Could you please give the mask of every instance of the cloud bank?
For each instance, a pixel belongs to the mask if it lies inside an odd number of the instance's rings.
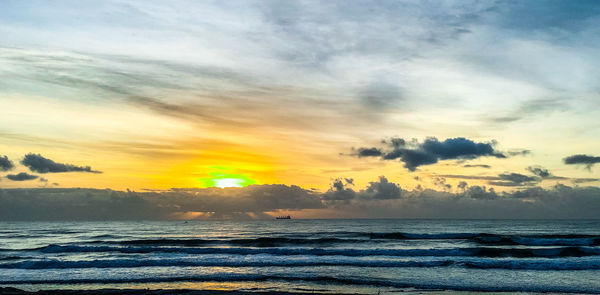
[[[321,192],[285,185],[254,185],[243,188],[172,189],[164,191],[146,191],[140,192],[74,188],[70,189],[48,188],[26,189],[0,189],[0,220],[166,220],[200,218],[228,219],[251,218],[270,218],[281,210],[297,212],[291,215],[303,216],[303,212],[312,212],[313,216],[338,216],[346,218],[597,218],[597,213],[600,208],[600,187],[568,187],[560,184],[548,189],[538,187],[528,188],[511,192],[498,193],[491,188],[480,186],[469,186],[465,181],[459,184],[456,192],[417,189],[410,191],[404,190],[397,184],[390,182],[383,176],[357,191],[348,180],[335,180],[329,191]],[[508,174],[507,179],[518,181],[528,181]]]

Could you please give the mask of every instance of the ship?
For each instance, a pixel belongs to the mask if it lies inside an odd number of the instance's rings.
[[[278,216],[274,219],[291,219],[291,216],[289,215],[285,216]]]

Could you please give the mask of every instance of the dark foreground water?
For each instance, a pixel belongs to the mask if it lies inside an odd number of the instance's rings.
[[[445,290],[553,292],[600,293],[600,221],[484,221],[434,220],[265,220],[259,221],[124,222],[64,222],[42,223],[22,222],[0,223],[0,286],[11,286],[31,290],[54,288],[205,288],[219,289],[354,292],[387,292],[411,288]]]

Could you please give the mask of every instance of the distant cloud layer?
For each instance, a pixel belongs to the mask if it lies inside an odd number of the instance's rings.
[[[36,179],[38,178],[38,176],[29,174],[24,172],[20,172],[22,173],[14,174],[9,174],[5,177],[8,179],[14,181],[24,181]]]
[[[355,191],[347,180],[335,180],[330,191],[322,193],[286,185],[254,185],[243,188],[174,189],[163,191],[133,192],[93,189],[0,189],[0,220],[160,220],[202,218],[269,218],[279,210],[305,210],[317,212],[322,216],[336,212],[336,216],[370,218],[596,218],[600,208],[600,187],[572,187],[557,185],[549,189],[537,187],[499,194],[492,189],[481,186],[470,186],[465,182],[461,182],[456,192],[429,190],[402,190],[399,185],[390,182],[383,176],[363,189]],[[526,180],[510,175],[506,179]]]
[[[9,160],[7,156],[0,156],[0,171],[6,171],[10,170],[14,168],[14,164]]]
[[[99,171],[95,171],[89,166],[78,166],[70,164],[57,163],[50,159],[44,157],[39,154],[34,154],[30,153],[25,156],[21,163],[22,164],[27,167],[33,172],[42,173],[51,173],[74,172],[79,172],[102,173]]]
[[[587,169],[591,169],[591,167],[598,163],[600,163],[600,157],[598,156],[593,156],[582,154],[576,154],[578,155],[574,155],[564,158],[563,160],[565,164],[570,165],[582,165],[586,166]]]
[[[415,140],[408,142],[401,138],[393,138],[384,142],[389,146],[385,150],[374,147],[370,148],[366,148],[362,147],[357,149],[356,157],[380,157],[384,160],[394,160],[398,159],[403,162],[405,167],[411,171],[415,171],[418,166],[434,164],[441,160],[461,159],[464,160],[474,159],[480,157],[491,156],[499,158],[506,158],[504,154],[495,150],[492,143],[478,143],[463,137],[451,138],[441,141],[434,137],[430,137],[421,143]]]

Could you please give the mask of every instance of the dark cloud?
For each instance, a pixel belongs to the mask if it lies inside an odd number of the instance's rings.
[[[462,137],[448,139],[441,141],[434,137],[430,137],[421,143],[415,140],[407,143],[404,139],[396,138],[381,141],[389,147],[388,152],[377,148],[359,148],[357,157],[370,156],[379,156],[385,160],[393,160],[398,159],[403,162],[405,167],[411,171],[415,171],[418,166],[434,164],[441,160],[457,159],[462,160],[474,159],[479,157],[490,156],[501,158],[506,156],[494,149],[494,143],[478,143]]]
[[[600,181],[600,179],[598,178],[572,178],[574,179],[570,179],[575,183],[582,183],[595,182]]]
[[[500,153],[495,151],[491,143],[477,143],[471,140],[462,137],[446,139],[447,140],[441,142],[436,138],[431,137],[425,140],[421,145],[421,149],[429,153],[436,155],[441,159],[471,159],[483,156],[500,156]]]
[[[532,187],[511,192],[499,192],[484,186],[468,186],[465,181],[458,185],[458,192],[442,191],[420,188],[412,191],[402,190],[398,184],[391,183],[383,176],[377,181],[369,183],[363,190],[355,191],[347,187],[348,183],[340,179],[333,182],[331,191],[323,193],[294,186],[280,185],[256,185],[240,188],[173,189],[162,191],[146,191],[142,192],[87,189],[38,188],[34,189],[0,189],[0,220],[159,220],[199,218],[229,219],[234,218],[272,218],[266,213],[284,210],[325,209],[323,216],[329,216],[334,210],[338,216],[373,218],[588,218],[595,218],[600,210],[600,187],[572,187],[557,185],[548,189]],[[351,194],[352,198],[337,202],[331,198],[331,193],[340,192]],[[525,180],[506,173],[503,178]]]
[[[383,154],[381,150],[377,148],[373,147],[374,148],[359,148],[357,152],[358,152],[358,157],[378,157],[382,155]]]
[[[403,197],[399,199],[382,203],[372,201],[359,203],[352,203],[339,209],[352,211],[357,215],[367,218],[375,216],[381,218],[458,218],[481,219],[581,219],[596,218],[598,210],[600,210],[600,188],[594,187],[570,187],[562,185],[558,185],[548,189],[536,187],[509,192],[498,193],[494,189],[483,186],[470,186],[465,191],[456,193],[436,191],[430,189],[410,191],[403,191]]]
[[[498,174],[500,179],[517,183],[523,183],[536,181],[540,180],[537,177],[529,176],[517,173],[506,173],[502,174]]]
[[[400,186],[394,183],[388,181],[386,177],[380,175],[379,181],[375,182],[370,182],[367,188],[363,191],[361,193],[366,196],[373,199],[396,199],[401,198],[402,194],[402,190]]]
[[[8,171],[14,168],[14,166],[13,162],[9,160],[7,156],[0,156],[0,171]]]
[[[400,148],[406,145],[406,140],[402,139],[404,138],[393,137],[389,139],[385,139],[381,141],[384,144],[392,146],[394,148]]]
[[[529,176],[512,172],[514,173],[509,173],[499,174],[498,176],[501,181],[488,182],[489,184],[499,186],[517,186],[532,185],[540,181],[540,178],[533,176]]]
[[[464,190],[464,191],[461,196],[468,198],[477,199],[484,199],[482,200],[489,199],[494,199],[498,197],[496,193],[493,188],[486,189],[486,187],[484,186],[471,186]],[[466,188],[466,181],[464,184]]]
[[[23,181],[32,180],[38,178],[38,176],[29,174],[24,172],[23,172],[16,174],[12,174],[6,175],[6,178],[13,181]]]
[[[346,180],[346,184],[343,179],[335,179],[330,188],[323,196],[323,200],[334,201],[348,201],[356,197],[356,192],[352,189],[347,187],[348,185],[352,185],[352,181]]]
[[[385,200],[402,198],[402,190],[399,185],[391,182],[384,176],[380,176],[378,181],[370,182],[366,188],[362,190],[356,191],[348,186],[353,185],[353,179],[345,179],[345,183],[342,179],[335,179],[329,190],[322,195],[323,200],[328,201],[332,204],[336,201],[343,201],[343,203],[349,203],[354,200]]]
[[[529,150],[510,150],[512,151],[507,151],[506,154],[510,156],[526,156],[531,154],[531,151]]]
[[[162,191],[141,192],[92,189],[71,189],[49,188],[27,189],[8,189],[0,190],[0,220],[164,220],[180,218],[188,218],[186,214],[193,213],[201,214],[205,217],[226,219],[233,218],[250,218],[251,215],[265,217],[264,212],[271,212],[279,210],[294,210],[323,208],[320,194],[295,186],[275,185],[254,185],[242,188],[173,189]]]
[[[531,166],[526,169],[537,176],[529,176],[516,173],[507,173],[496,176],[468,175],[444,174],[434,174],[433,177],[439,177],[459,179],[486,180],[490,185],[507,186],[523,186],[525,185],[530,186],[542,180],[568,180],[577,183],[582,183],[599,181],[600,179],[596,178],[571,178],[553,175],[546,169],[539,166]]]
[[[448,178],[463,179],[482,180],[501,180],[500,177],[496,176],[491,176],[471,175],[467,175],[447,174],[436,174],[435,176]]]
[[[529,171],[535,175],[536,175],[542,178],[547,178],[552,176],[552,174],[546,169],[540,166],[531,166],[526,169]]]
[[[423,151],[417,150],[401,149],[403,150],[395,150],[385,155],[383,159],[390,160],[398,158],[405,164],[404,166],[411,171],[415,171],[418,166],[425,165],[434,164],[438,162],[438,158],[434,155]]]
[[[574,155],[564,158],[563,160],[565,164],[570,165],[585,165],[588,170],[591,170],[591,167],[596,164],[600,162],[600,157],[596,156],[592,156],[583,154],[576,154],[578,155]]]
[[[102,173],[99,171],[95,171],[89,166],[76,166],[71,164],[67,164],[57,163],[50,159],[44,157],[39,154],[27,154],[21,162],[24,166],[28,167],[31,171],[41,173],[50,173],[73,172],[79,172]]]
[[[464,181],[460,181],[457,186],[458,189],[464,191],[468,187],[468,183]]]
[[[452,187],[453,186],[447,183],[446,184],[446,179],[443,177],[434,177],[433,180],[433,184],[438,187],[440,187],[443,191],[447,191],[451,190]]]
[[[490,165],[482,164],[467,164],[462,167],[469,168],[484,168],[488,169],[492,167]]]

